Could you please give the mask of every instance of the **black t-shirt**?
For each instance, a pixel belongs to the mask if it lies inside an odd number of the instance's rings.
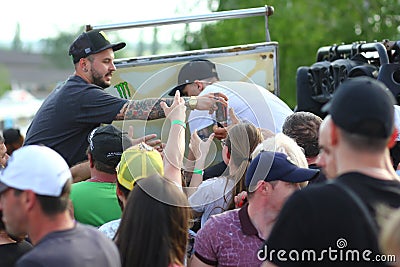
[[[68,80],[56,87],[53,92],[49,95],[40,108],[34,118],[27,132],[24,145],[42,144],[53,149],[62,155],[67,162],[69,166],[71,166],[86,159],[86,150],[88,146],[87,136],[91,131],[102,123],[111,123],[127,100],[115,97],[103,91],[100,87],[88,83],[78,76],[71,76]]]
[[[32,249],[32,245],[28,242],[24,240],[23,241],[14,243],[0,245],[0,266],[3,267],[14,267],[18,259],[27,252],[31,250]]]
[[[330,182],[310,186],[293,194],[288,200],[281,211],[272,231],[263,248],[267,253],[262,255],[279,266],[386,266],[377,260],[382,258],[379,251],[376,233],[379,232],[381,219],[390,211],[400,206],[400,183],[396,181],[388,181],[376,179],[359,173],[347,173]],[[368,210],[373,219],[371,224],[366,220],[366,215],[346,191],[333,184],[345,185],[357,194]],[[284,250],[279,257],[277,251]],[[271,250],[275,250],[273,255],[271,257]]]
[[[121,267],[121,262],[119,253],[115,244],[102,233],[95,228],[90,226],[84,225],[78,223],[73,229],[62,231],[53,232],[47,235],[35,245],[33,249],[20,258],[17,262],[16,267],[80,267],[85,266],[108,267]]]

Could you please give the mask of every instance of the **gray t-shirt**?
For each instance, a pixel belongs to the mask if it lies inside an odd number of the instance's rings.
[[[115,244],[101,233],[95,228],[77,223],[75,227],[69,230],[53,232],[45,236],[33,249],[17,261],[16,267],[65,267],[121,267],[119,252]]]

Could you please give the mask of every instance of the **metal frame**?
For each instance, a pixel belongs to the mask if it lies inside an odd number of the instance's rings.
[[[134,28],[153,27],[166,25],[186,23],[197,22],[203,22],[220,20],[251,17],[258,16],[265,16],[266,39],[267,43],[271,41],[268,27],[268,17],[274,13],[274,7],[265,5],[264,7],[236,10],[215,12],[207,14],[187,16],[159,19],[144,21],[131,22],[111,24],[101,25],[91,26],[93,25],[86,25],[86,31],[95,29],[100,30],[116,30]]]
[[[271,38],[269,32],[268,17],[274,14],[274,7],[266,5],[262,7],[234,10],[214,12],[206,14],[159,19],[111,24],[97,25],[86,25],[86,31],[93,30],[102,30],[107,31],[137,28],[154,27],[168,25],[189,23],[196,22],[200,22],[217,21],[229,19],[234,19],[261,16],[265,17],[265,41],[276,47],[275,52],[276,58],[278,58],[278,46],[277,42],[271,42]],[[155,62],[159,59],[164,60],[169,57],[176,58],[178,61],[177,55],[185,55],[187,54],[192,56],[199,52],[203,57],[206,50],[198,50],[196,51],[185,51],[177,54],[160,56],[156,55],[126,59],[122,59],[116,60],[116,64],[117,68],[121,68],[127,65],[131,66],[141,62],[142,66],[146,61],[150,64]],[[274,69],[274,93],[278,96],[280,95],[279,78],[279,62],[277,59]],[[240,50],[245,50],[247,45],[243,45],[235,46],[232,50],[232,54],[236,53]],[[229,50],[229,46],[224,48]],[[207,51],[211,51],[213,49],[207,49]],[[215,48],[219,50],[223,48]]]
[[[362,52],[378,52],[379,57],[380,61],[380,65],[384,64],[389,63],[389,58],[388,54],[387,49],[383,43],[377,42],[372,43],[358,43],[338,45],[320,47],[317,52],[317,62],[322,61],[328,57],[329,62],[331,58],[334,58],[344,54],[352,56],[355,54]]]

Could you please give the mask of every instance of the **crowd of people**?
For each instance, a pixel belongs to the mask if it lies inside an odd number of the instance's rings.
[[[190,61],[181,68],[176,86],[165,99],[124,100],[110,95],[102,90],[110,86],[114,70],[114,52],[124,47],[125,43],[111,44],[104,32],[93,30],[79,35],[69,47],[76,72],[49,95],[34,118],[24,138],[17,129],[4,130],[0,140],[0,266],[36,266],[162,266],[167,267],[194,266],[400,266],[400,180],[396,170],[399,156],[394,149],[399,139],[395,121],[396,100],[381,82],[368,77],[357,77],[346,80],[338,87],[331,100],[322,109],[328,114],[324,119],[310,112],[292,111],[281,99],[257,85],[241,82],[220,81],[216,64],[204,59]],[[155,135],[133,136],[133,131],[125,132],[111,123],[115,120],[134,119],[151,120],[164,117],[170,129],[165,145]],[[218,160],[208,167],[206,160],[213,147],[220,147]],[[222,106],[228,109],[226,123],[222,126],[215,113]]]

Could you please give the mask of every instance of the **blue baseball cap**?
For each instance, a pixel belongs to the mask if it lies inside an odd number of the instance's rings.
[[[298,183],[308,181],[318,176],[320,171],[316,169],[301,168],[294,164],[286,154],[278,152],[265,151],[261,151],[251,162],[247,170],[245,180],[245,185],[251,193],[255,189],[258,181],[263,180],[268,182],[273,181],[282,181],[294,183]]]

